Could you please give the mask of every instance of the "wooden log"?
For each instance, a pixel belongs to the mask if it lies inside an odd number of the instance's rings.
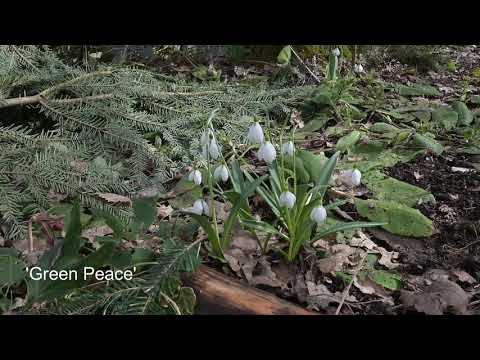
[[[197,306],[195,314],[230,315],[319,315],[262,290],[247,286],[206,266],[202,265],[195,273],[191,274],[185,275],[183,279],[185,285],[193,288],[197,296]]]

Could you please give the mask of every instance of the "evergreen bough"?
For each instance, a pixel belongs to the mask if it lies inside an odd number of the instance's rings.
[[[46,46],[0,46],[0,226],[6,239],[23,238],[26,232],[26,220],[34,214],[49,209],[51,192],[80,197],[83,206],[102,209],[125,219],[129,218],[129,209],[113,206],[98,197],[99,193],[131,194],[151,186],[159,187],[174,176],[198,154],[200,133],[209,114],[215,109],[219,109],[214,126],[223,130],[226,139],[241,140],[248,124],[241,120],[243,115],[273,116],[286,113],[285,109],[308,89],[292,88],[272,90],[264,86],[229,85],[222,83],[192,83],[161,75],[136,67],[108,67],[84,68],[67,65]]]

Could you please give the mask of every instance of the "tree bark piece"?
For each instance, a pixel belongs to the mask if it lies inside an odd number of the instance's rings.
[[[192,287],[197,295],[197,308],[194,314],[229,315],[317,315],[317,314],[262,290],[257,289],[243,284],[206,266],[202,265],[195,273],[191,274],[185,275],[183,279],[184,285]]]

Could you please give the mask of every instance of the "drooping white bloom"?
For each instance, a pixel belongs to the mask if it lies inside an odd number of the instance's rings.
[[[199,200],[195,201],[192,207],[187,209],[189,211],[193,213],[198,215],[202,215],[203,211],[203,205],[201,201],[202,200]]]
[[[288,191],[286,191],[281,194],[279,198],[280,205],[283,207],[287,207],[289,209],[293,208],[294,204],[295,206],[296,199],[295,195],[292,193]]]
[[[347,170],[341,173],[339,177],[340,182],[349,187],[359,186],[361,182],[361,172],[357,169],[350,169],[352,170]]]
[[[193,207],[189,209],[192,212],[198,215],[202,215],[203,214],[209,216],[210,214],[210,209],[207,203],[202,199],[199,199],[194,202]]]
[[[264,142],[261,146],[258,152],[257,156],[259,160],[263,160],[268,163],[270,163],[276,159],[276,151],[273,145],[269,142]]]
[[[255,122],[254,124],[250,126],[248,132],[247,139],[250,144],[254,144],[263,143],[264,139],[264,135],[263,130],[259,123]]]
[[[364,71],[364,69],[362,65],[360,64],[355,64],[354,67],[354,72],[359,73],[363,73]]]
[[[292,141],[290,141],[288,142],[283,144],[282,149],[282,153],[287,156],[293,156],[295,149],[294,145]]]
[[[310,215],[310,219],[318,224],[324,223],[327,217],[327,213],[324,207],[322,206],[316,206],[312,211]]]
[[[188,179],[190,180],[188,181],[193,181],[196,185],[200,185],[202,182],[202,175],[200,171],[199,170],[195,170],[190,173]]]
[[[224,183],[225,182],[228,180],[229,176],[228,170],[226,166],[225,165],[221,165],[217,167],[214,172],[214,178],[217,180],[221,179]]]
[[[335,56],[339,57],[337,56],[340,56],[340,50],[338,48],[334,48],[336,49],[332,50],[332,52]]]
[[[215,140],[216,139],[212,139],[210,143],[209,150],[210,157],[215,160],[216,160],[219,158],[220,154],[220,152],[217,144]]]
[[[202,145],[202,156],[204,159],[208,159],[208,148],[209,148],[208,144],[204,144],[206,145]]]
[[[212,133],[210,129],[208,129],[203,131],[200,141],[200,142],[202,146],[205,146],[209,144]]]

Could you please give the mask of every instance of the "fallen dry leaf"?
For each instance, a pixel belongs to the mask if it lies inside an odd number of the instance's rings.
[[[356,252],[356,249],[344,244],[336,244],[330,248],[330,256],[317,260],[317,266],[321,272],[334,274],[339,271],[342,271],[345,264],[350,265],[356,264],[349,257]]]
[[[47,195],[48,199],[52,201],[61,201],[65,200],[68,196],[68,194],[64,194],[50,190]]]
[[[120,195],[112,193],[99,193],[98,196],[103,199],[110,203],[115,204],[127,204],[130,206],[132,205],[131,200],[131,199],[125,196]]]
[[[252,270],[252,273],[247,277],[247,281],[252,285],[266,285],[272,287],[276,287],[285,288],[288,286],[279,280],[276,275],[271,268],[271,264],[264,258],[260,258],[256,265]],[[258,275],[254,275],[254,273],[258,273]]]
[[[161,205],[157,207],[157,217],[161,219],[162,219],[169,216],[174,210],[170,205],[166,206],[165,205]]]
[[[416,292],[401,290],[400,300],[406,308],[414,308],[416,311],[424,313],[428,315],[441,315],[450,310],[451,309],[454,313],[462,315],[468,314],[468,307],[470,296],[457,284],[449,280],[440,279],[435,281],[434,281],[421,292]]]
[[[462,270],[457,269],[452,271],[452,275],[460,282],[470,284],[472,285],[476,283],[477,281],[476,279],[466,272]]]
[[[377,253],[381,256],[378,262],[379,264],[384,266],[389,269],[395,269],[401,264],[391,261],[399,258],[399,253],[393,251],[389,252],[384,248],[379,246],[374,242],[363,231],[359,230],[355,233],[357,234],[350,241],[350,245],[356,247],[360,247],[365,249],[369,251],[369,253]]]
[[[223,222],[224,223],[227,219],[229,215],[229,213],[231,209],[231,205],[228,203],[221,202],[217,201],[214,200],[215,210],[217,221]],[[209,202],[210,207],[211,206],[211,202]]]
[[[247,231],[236,228],[232,234],[231,249],[235,249],[234,248],[242,250],[246,254],[256,253],[259,248],[258,243],[253,237],[251,233]]]
[[[87,239],[91,242],[94,242],[95,238],[113,234],[113,231],[109,226],[105,225],[104,226],[88,228],[83,231],[82,232],[81,236]]]

